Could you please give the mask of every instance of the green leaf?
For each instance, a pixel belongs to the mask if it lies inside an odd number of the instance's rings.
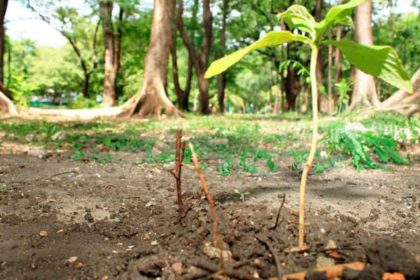
[[[262,38],[245,48],[239,50],[212,63],[207,71],[206,70],[205,77],[206,79],[210,78],[223,72],[241,59],[250,52],[260,48],[272,46],[276,46],[288,42],[293,41],[297,41],[309,43],[312,41],[308,38],[300,35],[295,35],[288,31],[273,31],[268,33]]]
[[[291,29],[295,28],[307,33],[311,34],[314,39],[315,35],[315,27],[316,21],[304,6],[298,5],[292,5],[284,12],[279,15],[280,19],[283,19],[290,28]]]
[[[315,25],[315,27],[317,34],[317,38],[321,37],[330,27],[338,23],[343,24],[343,23],[348,24],[348,17],[351,13],[353,8],[367,1],[368,0],[352,0],[344,4],[335,6],[329,10],[327,14],[323,20]]]
[[[366,73],[379,78],[390,84],[411,93],[413,90],[409,74],[407,73],[398,57],[397,51],[389,46],[371,46],[359,44],[355,42],[347,40],[343,40],[341,41],[325,41],[328,43],[338,48],[353,65],[362,71]]]

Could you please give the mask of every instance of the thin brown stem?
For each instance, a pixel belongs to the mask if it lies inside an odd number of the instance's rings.
[[[213,221],[213,238],[215,245],[219,247],[219,248],[222,253],[223,247],[219,236],[218,219],[215,208],[214,202],[210,193],[208,187],[206,180],[202,171],[199,165],[199,162],[193,146],[190,142],[189,147],[191,151],[192,155],[192,160],[194,164],[195,170],[200,180],[207,200],[209,204],[210,209],[210,213],[212,217]]]
[[[287,194],[283,194],[282,199],[282,201],[279,207],[277,214],[275,223],[273,227],[272,228],[273,230],[276,229],[279,223],[279,222],[281,211],[285,203],[286,195]]]

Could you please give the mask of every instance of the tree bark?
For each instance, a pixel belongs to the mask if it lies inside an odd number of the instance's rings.
[[[91,74],[89,72],[85,72],[84,70],[84,76],[82,92],[83,97],[88,98],[89,98],[89,94],[90,78]]]
[[[342,75],[342,71],[341,54],[339,49],[335,47],[334,52],[334,83],[339,83]],[[336,30],[336,40],[339,41],[340,41],[343,35],[343,26],[339,25]],[[338,4],[342,4],[343,0],[339,0],[338,3]]]
[[[226,26],[229,4],[229,0],[223,0],[223,4],[222,11],[223,14],[222,19],[222,25],[220,33],[220,44],[221,50],[218,56],[218,58],[219,58],[223,57],[225,52],[224,50],[226,46]],[[219,110],[220,113],[224,113],[225,109],[225,105],[224,101],[225,97],[225,89],[226,85],[225,74],[223,73],[217,76],[217,91]]]
[[[178,57],[177,56],[177,24],[178,16],[176,16],[174,25],[173,34],[173,41],[171,49],[172,67],[172,72],[173,80],[177,101],[178,107],[184,111],[190,111],[189,106],[189,99],[191,88],[193,69],[192,61],[191,57],[188,58],[187,75],[186,83],[185,85],[185,89],[182,89],[179,79]]]
[[[377,91],[374,77],[367,74],[357,69],[354,69],[354,85],[349,110],[351,110],[360,104],[365,106],[372,107],[370,106],[377,107],[380,103]],[[368,45],[373,45],[373,34],[371,21],[372,13],[372,3],[370,0],[356,7],[355,25],[356,25],[355,35],[355,39],[358,43]]]
[[[333,93],[333,49],[332,45],[329,45],[328,48],[328,112],[330,113],[334,112],[334,101],[335,99]],[[332,40],[332,33],[330,29],[329,36],[329,40]]]
[[[165,90],[165,86],[167,79],[168,62],[173,38],[172,33],[172,25],[175,0],[154,0],[154,5],[150,45],[145,60],[144,79],[144,83],[142,87],[136,95],[124,104],[122,116],[156,117],[160,116],[162,107],[168,115],[176,115],[180,114],[168,97]]]
[[[286,109],[287,111],[291,111],[296,109],[296,102],[299,92],[299,83],[298,85],[296,70],[291,67],[288,67],[286,79],[285,83],[286,99],[287,103],[286,104]]]
[[[320,91],[319,86],[323,86],[324,84],[324,65],[322,56],[322,52],[319,52],[317,58],[317,66],[316,73],[318,88],[318,107],[320,112],[323,113],[329,113],[329,108],[328,99],[324,94],[324,93]],[[316,21],[318,21],[322,20],[322,12],[323,0],[316,0],[315,13],[315,17]]]
[[[116,74],[115,70],[116,52],[115,44],[114,31],[112,19],[113,7],[113,1],[99,0],[100,14],[102,25],[104,37],[104,81],[103,98],[102,107],[112,107],[116,105]]]
[[[118,16],[117,29],[117,33],[115,37],[114,44],[115,51],[114,52],[114,70],[116,78],[115,81],[116,95],[116,99],[123,94],[123,87],[119,88],[118,86],[118,82],[119,78],[122,78],[120,74],[121,64],[121,46],[123,34],[123,28],[124,12],[124,8],[120,5],[119,15]]]
[[[184,43],[188,50],[189,55],[191,59],[197,75],[199,91],[200,113],[205,114],[210,114],[209,101],[209,92],[208,81],[204,77],[205,72],[207,69],[208,64],[209,56],[212,40],[212,16],[210,8],[210,0],[203,0],[203,14],[204,36],[200,53],[198,53],[194,44],[190,37],[186,31],[184,26],[183,15],[183,0],[179,0],[178,7],[177,23],[178,29],[180,33]]]
[[[0,81],[3,85],[4,81],[4,62],[5,42],[5,31],[4,22],[5,16],[7,9],[8,4],[8,0],[1,0],[0,5]]]
[[[176,50],[176,43],[174,42],[171,49],[172,65],[172,72],[175,91],[179,108],[185,111],[189,111],[189,97],[191,88],[192,76],[192,70],[193,66],[190,58],[188,59],[187,74],[187,78],[185,88],[186,89],[182,89],[179,79],[179,75],[177,55]],[[176,41],[176,38],[173,39]]]

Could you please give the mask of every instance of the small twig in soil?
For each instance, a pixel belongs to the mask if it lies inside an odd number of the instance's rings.
[[[189,146],[192,154],[192,160],[194,164],[196,172],[200,180],[207,200],[209,204],[210,209],[210,213],[212,217],[213,221],[213,238],[215,245],[219,247],[222,256],[223,248],[224,250],[223,245],[219,236],[218,219],[217,214],[215,208],[214,202],[210,193],[208,187],[206,180],[202,171],[200,167],[198,159],[193,146],[190,142]],[[223,257],[221,258],[223,262]]]
[[[225,267],[221,272],[218,265],[211,262],[209,262],[201,260],[195,260],[190,263],[190,264],[194,266],[208,271],[212,273],[216,273],[220,274],[225,275],[231,278],[245,280],[255,280],[258,278],[253,277],[253,276],[243,272],[235,270],[229,267]]]
[[[182,180],[181,182],[182,177],[181,176],[184,157],[186,144],[182,140],[182,130],[178,129],[177,134],[177,136],[175,148],[176,148],[175,153],[175,170],[168,170],[174,177],[176,181],[177,200],[178,204],[178,210],[180,214],[184,214],[185,210],[184,204],[182,198],[182,191],[181,186]]]
[[[272,230],[275,230],[277,227],[278,226],[280,217],[281,211],[285,203],[286,195],[287,194],[283,194],[282,199],[282,201],[278,210],[275,223],[273,227],[272,226]]]
[[[256,235],[256,239],[262,243],[270,252],[273,257],[276,267],[278,280],[282,278],[282,272],[280,262],[278,257],[269,241],[264,238],[257,236]]]

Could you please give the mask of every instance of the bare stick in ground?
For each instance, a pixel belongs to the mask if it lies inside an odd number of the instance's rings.
[[[285,203],[286,195],[287,194],[283,194],[282,199],[282,201],[278,210],[275,223],[273,227],[271,228],[274,230],[276,229],[279,223],[279,222],[281,211]]]
[[[208,186],[203,173],[199,165],[198,159],[193,146],[190,142],[189,145],[192,155],[192,161],[193,161],[196,172],[200,180],[207,200],[209,204],[210,209],[210,213],[212,217],[213,221],[213,238],[215,245],[219,247],[221,254],[223,250],[223,245],[220,238],[219,239],[218,219],[215,208],[214,203],[214,202],[208,189]],[[223,262],[223,257],[222,260]]]
[[[184,204],[182,199],[181,178],[182,168],[184,157],[185,148],[186,144],[182,140],[182,130],[179,129],[177,132],[176,146],[175,159],[175,170],[168,170],[174,177],[176,181],[177,200],[178,204],[178,210],[181,214],[185,212],[185,209]]]

